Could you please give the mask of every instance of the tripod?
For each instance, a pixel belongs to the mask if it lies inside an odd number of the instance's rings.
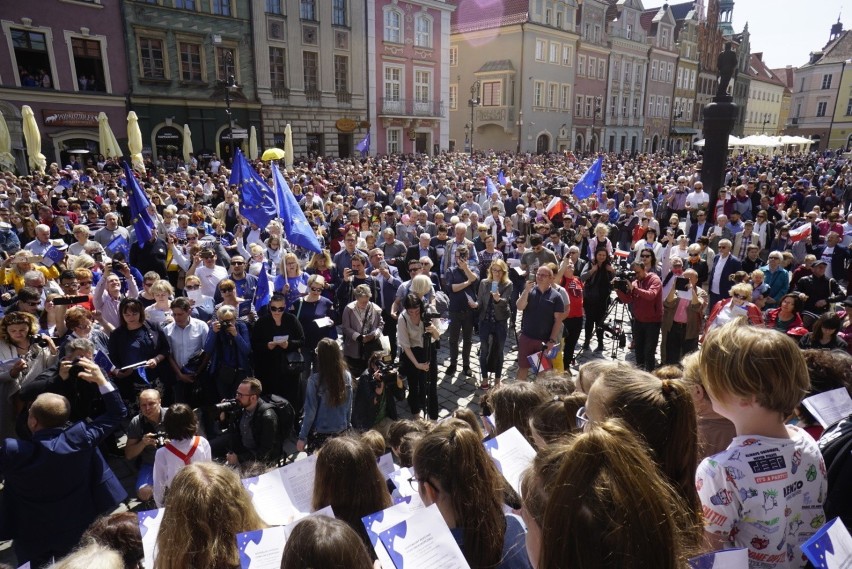
[[[625,315],[629,316],[625,303],[621,302],[616,297],[610,299],[610,303],[605,314],[603,327],[605,334],[609,334],[613,341],[610,356],[613,360],[616,358],[620,350],[626,347],[626,333],[624,329]]]

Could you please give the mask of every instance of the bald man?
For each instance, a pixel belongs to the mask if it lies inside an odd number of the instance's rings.
[[[5,494],[0,515],[0,539],[13,539],[18,564],[30,562],[32,567],[42,567],[52,559],[66,555],[79,541],[83,533],[97,516],[111,511],[127,496],[118,479],[110,469],[97,447],[119,425],[127,412],[115,387],[107,380],[97,364],[87,358],[80,358],[79,378],[96,385],[104,400],[106,413],[89,423],[81,421],[66,427],[70,411],[70,402],[64,397],[50,392],[39,395],[30,408],[27,425],[33,434],[31,442],[8,438],[0,444],[0,473],[5,479]]]

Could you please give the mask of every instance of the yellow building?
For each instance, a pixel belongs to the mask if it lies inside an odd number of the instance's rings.
[[[778,127],[786,87],[782,79],[775,75],[765,64],[762,59],[762,53],[755,53],[750,56],[748,71],[750,79],[749,92],[745,116],[743,134],[746,136],[758,134],[777,135],[781,134]]]
[[[849,148],[852,144],[852,64],[846,62],[843,66],[840,82],[838,89],[837,99],[831,125],[828,148],[836,149],[842,147]]]

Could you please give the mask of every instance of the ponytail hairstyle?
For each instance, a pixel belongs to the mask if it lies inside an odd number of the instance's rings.
[[[532,433],[533,445],[542,450],[542,445],[536,443],[544,442],[544,446],[550,445],[574,433],[582,431],[577,425],[576,419],[577,411],[586,404],[586,395],[582,393],[576,393],[563,397],[556,397],[549,401],[544,402],[534,409],[529,421]]]
[[[639,435],[648,446],[652,457],[665,477],[676,488],[688,507],[691,517],[692,526],[696,528],[696,542],[701,539],[701,506],[694,482],[694,476],[698,450],[697,417],[694,402],[686,385],[680,380],[660,379],[649,373],[627,366],[618,366],[606,370],[597,381],[590,392],[589,401],[598,398],[607,418],[620,418]]]
[[[524,507],[541,529],[540,545],[537,568],[542,569],[562,569],[570,559],[572,566],[606,569],[677,569],[684,567],[689,554],[690,526],[683,524],[687,515],[677,490],[657,474],[644,445],[632,430],[614,419],[592,426],[588,432],[580,433],[567,443],[542,452],[522,479]]]
[[[455,518],[455,525],[463,531],[463,552],[468,563],[473,569],[496,566],[501,561],[506,522],[502,508],[505,482],[485,450],[481,440],[463,420],[450,419],[440,423],[421,439],[414,451],[414,469],[416,477],[421,485],[428,483],[439,493],[446,493]]]

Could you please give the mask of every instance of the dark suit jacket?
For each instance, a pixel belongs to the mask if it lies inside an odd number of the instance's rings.
[[[843,247],[838,244],[834,249],[831,260],[831,277],[838,281],[846,279],[847,272],[846,263],[848,259],[852,258],[849,249]],[[808,248],[808,252],[814,254],[818,260],[821,258],[826,248],[826,245],[820,245],[812,248]]]
[[[380,306],[384,312],[389,313],[393,305],[396,293],[399,287],[402,283],[398,275],[392,272],[390,280],[384,280],[380,285],[379,278],[374,277],[372,286],[373,288],[373,302]],[[378,292],[381,285],[381,296]]]
[[[107,464],[97,447],[120,423],[127,413],[118,390],[103,394],[106,412],[90,423],[80,421],[67,428],[43,429],[33,434],[33,441],[6,439],[0,449],[0,472],[5,478],[6,487],[0,524],[0,539],[13,538],[18,563],[51,555],[61,557],[77,545],[83,533],[96,517],[115,508],[127,495],[119,481]]]
[[[733,255],[730,255],[724,265],[720,265],[720,255],[717,254],[714,258],[714,262],[713,269],[710,273],[708,279],[708,284],[711,289],[716,272],[721,270],[721,277],[719,285],[719,291],[721,295],[726,298],[730,296],[730,289],[734,284],[729,277],[741,269],[742,265],[741,261]]]
[[[688,237],[689,243],[695,243],[698,237],[705,236],[708,234],[710,229],[713,225],[710,221],[705,221],[703,229],[700,235],[698,233],[698,223],[696,222],[692,223],[689,230]]]
[[[419,244],[414,245],[407,248],[405,259],[403,264],[400,268],[401,278],[410,279],[407,268],[410,260],[420,260],[420,245]],[[437,271],[440,267],[440,260],[438,256],[436,248],[430,245],[428,249],[428,255],[433,264],[433,269]]]

